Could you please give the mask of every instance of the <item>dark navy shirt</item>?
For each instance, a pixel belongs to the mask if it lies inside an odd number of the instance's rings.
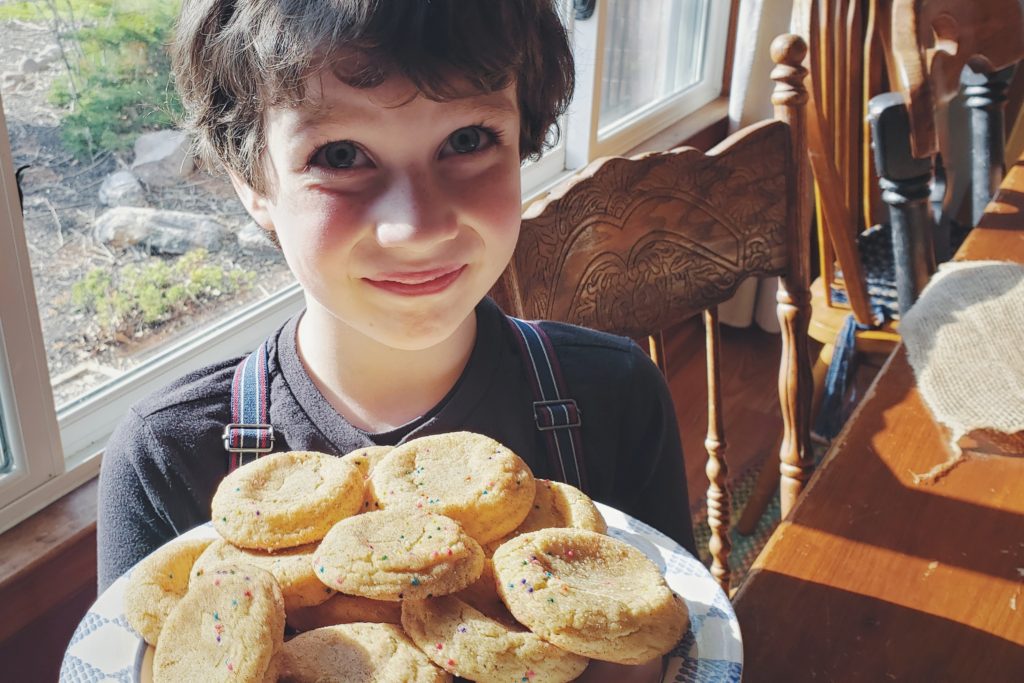
[[[98,528],[99,587],[101,591],[142,558],[173,537],[210,520],[210,503],[217,486],[227,471],[227,457],[221,438],[224,425],[230,422],[230,387],[240,356],[195,371],[133,406],[110,439],[103,457],[100,476]],[[541,324],[551,339],[571,397],[577,401],[582,415],[583,454],[589,495],[659,529],[694,553],[694,547],[682,451],[675,415],[664,377],[642,350],[631,340],[561,323],[547,322]],[[456,385],[434,410],[404,427],[382,434],[369,434],[351,425],[330,405],[305,372],[296,349],[297,316],[283,325],[269,339],[270,419],[276,434],[275,450],[312,450],[341,455],[363,446],[399,443],[418,436],[464,430],[486,434],[507,446],[524,459],[538,478],[556,478],[549,464],[544,436],[534,427],[533,396],[519,348],[503,313],[487,298],[477,308],[477,337],[469,361]]]

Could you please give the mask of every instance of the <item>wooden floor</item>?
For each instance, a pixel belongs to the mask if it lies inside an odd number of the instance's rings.
[[[777,382],[781,337],[765,332],[755,326],[739,329],[722,325],[721,329],[722,359],[722,389],[726,447],[724,454],[731,481],[738,479],[744,472],[767,457],[776,457],[782,426],[779,408]],[[701,320],[697,317],[667,332],[665,341],[669,384],[675,405],[684,451],[691,508],[696,509],[704,504],[708,482],[705,470],[707,456],[704,445],[707,428],[707,378],[704,329]]]
[[[778,372],[781,343],[781,335],[765,332],[758,327],[736,328],[721,325],[722,387],[726,448],[724,452],[730,481],[736,481],[747,471],[770,457],[776,466],[782,426],[778,395]],[[708,481],[704,470],[707,457],[704,444],[707,428],[707,385],[704,329],[700,316],[666,332],[665,346],[668,365],[668,381],[675,404],[686,463],[690,505],[695,510],[704,505]],[[862,395],[877,371],[877,365],[863,365],[856,377],[857,395]],[[811,358],[816,358],[820,346],[812,341]]]

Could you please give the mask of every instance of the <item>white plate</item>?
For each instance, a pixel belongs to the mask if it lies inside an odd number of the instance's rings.
[[[671,653],[663,683],[740,681],[742,668],[742,644],[739,625],[727,597],[704,566],[680,546],[663,534],[622,512],[598,503],[599,508],[609,527],[609,534],[638,548],[657,564],[671,587],[684,598],[689,610],[690,628]],[[113,583],[90,608],[73,635],[65,654],[60,673],[61,683],[97,683],[105,681],[124,683],[139,683],[147,646],[129,626],[122,610],[123,596],[128,574]],[[208,524],[189,531],[184,537],[215,537],[217,532]]]

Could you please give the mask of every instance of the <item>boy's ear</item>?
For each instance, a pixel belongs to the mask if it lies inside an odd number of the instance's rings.
[[[274,232],[274,225],[269,210],[269,203],[266,197],[256,191],[233,171],[228,171],[229,178],[242,204],[255,222],[268,232]]]

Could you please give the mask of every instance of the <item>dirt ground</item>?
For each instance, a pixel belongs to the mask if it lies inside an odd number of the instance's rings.
[[[257,286],[230,302],[210,306],[156,328],[137,333],[135,338],[111,342],[98,339],[96,322],[86,313],[76,309],[70,298],[71,286],[94,267],[116,268],[157,257],[142,252],[113,250],[93,237],[93,222],[106,208],[99,203],[98,188],[108,174],[131,165],[131,153],[121,156],[105,152],[84,163],[75,159],[60,139],[60,111],[48,99],[49,88],[65,67],[59,60],[15,83],[3,82],[2,101],[15,167],[29,166],[22,175],[24,223],[50,373],[58,406],[139,364],[154,349],[170,341],[183,328],[191,329],[243,304],[262,298],[291,280],[281,258],[274,252],[229,248],[210,257],[227,268],[234,266],[257,272]],[[225,181],[203,176],[170,188],[145,187],[147,199],[151,207],[189,211],[215,217],[231,229],[238,229],[250,221]],[[18,71],[23,58],[35,56],[56,42],[46,24],[21,21],[0,21],[0,75]]]

